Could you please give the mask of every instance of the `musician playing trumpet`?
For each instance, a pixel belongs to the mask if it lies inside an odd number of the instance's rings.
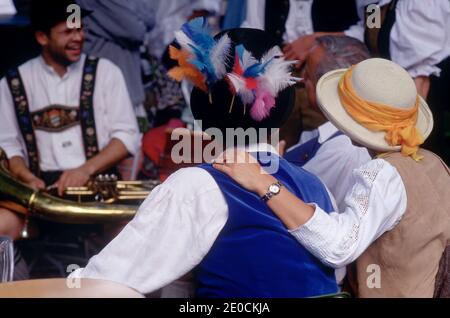
[[[112,168],[129,155],[133,155],[139,147],[140,138],[136,118],[123,76],[119,68],[107,60],[84,55],[82,51],[85,38],[83,25],[74,28],[66,22],[72,13],[67,9],[76,1],[64,0],[40,0],[32,9],[31,20],[36,39],[43,50],[40,55],[15,69],[10,70],[0,83],[0,147],[4,149],[9,160],[9,167],[12,174],[21,181],[37,189],[56,187],[60,196],[67,187],[76,187],[85,185],[92,176]],[[8,210],[0,209],[0,235],[6,235],[15,239],[19,238],[23,227],[23,220]],[[92,12],[81,9],[81,18],[88,15]]]

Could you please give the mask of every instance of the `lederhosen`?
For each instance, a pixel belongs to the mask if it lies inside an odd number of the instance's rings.
[[[70,107],[62,105],[51,105],[41,110],[31,113],[29,109],[29,105],[25,87],[18,69],[11,70],[7,73],[6,77],[13,99],[17,121],[26,147],[30,171],[45,181],[47,185],[55,183],[59,178],[62,172],[60,171],[41,171],[39,163],[39,155],[38,146],[36,141],[35,130],[41,130],[51,132],[59,132],[79,124],[81,126],[82,136],[86,158],[87,161],[99,153],[99,149],[94,115],[93,100],[97,68],[99,59],[94,57],[87,57],[84,66],[81,88],[79,108]]]
[[[424,147],[431,150],[442,157],[449,165],[450,161],[450,150],[447,148],[450,141],[450,127],[446,127],[444,112],[450,112],[450,92],[449,88],[450,78],[450,55],[436,66],[441,69],[441,73],[440,77],[434,76],[430,76],[430,90],[427,101],[434,115],[434,129],[431,135],[428,139]],[[390,37],[392,29],[396,21],[396,9],[398,0],[393,0],[391,3],[381,8],[381,28],[366,28],[365,35],[365,42],[373,56],[391,60],[390,47]]]

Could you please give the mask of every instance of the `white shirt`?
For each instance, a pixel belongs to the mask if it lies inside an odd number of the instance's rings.
[[[14,4],[12,0],[0,0],[0,16],[3,15],[15,15],[17,12]]]
[[[167,47],[175,38],[175,31],[178,31],[185,22],[187,22],[187,18],[196,10],[205,10],[217,14],[221,12],[221,0],[147,0],[154,10],[155,14],[156,23],[153,29],[147,34],[146,41],[146,45],[151,53],[156,57],[161,57]]]
[[[329,139],[339,131],[332,123],[327,122],[314,131],[302,133],[299,144],[289,149],[288,151],[300,146],[314,138],[319,137],[318,142],[322,145],[317,152],[303,167],[306,170],[317,176],[327,187],[333,195],[336,201],[339,211],[343,211],[346,206],[345,200],[346,194],[350,191],[353,186],[352,174],[354,169],[361,167],[372,159],[369,154],[366,148],[354,146],[350,138],[343,134],[331,139]]]
[[[178,171],[152,192],[139,209],[136,216],[112,242],[99,254],[91,259],[85,268],[72,273],[71,278],[77,277],[110,280],[132,287],[145,295],[165,286],[185,275],[201,262],[210,249],[227,221],[228,215],[228,206],[220,189],[212,176],[202,168],[187,168]],[[337,268],[360,255],[376,238],[383,230],[393,227],[404,212],[406,205],[406,196],[402,181],[396,170],[384,160],[374,160],[355,173],[353,192],[348,198],[349,208],[341,214],[326,215],[319,207],[309,223],[292,233],[295,237],[325,263]],[[347,234],[353,232],[355,221],[360,227],[359,234],[352,241],[348,241]],[[276,151],[266,145],[258,145],[258,148],[249,148],[248,151]],[[365,195],[365,204],[361,204],[361,195]],[[329,242],[330,238],[336,240],[328,245],[322,242]],[[372,176],[369,183],[365,175]],[[343,250],[342,245],[351,246]]]
[[[313,0],[290,0],[290,8],[285,27],[286,29],[283,39],[286,43],[292,43],[300,37],[314,33],[312,18],[312,8]],[[243,22],[242,27],[254,28],[264,30],[265,26],[265,0],[247,0],[247,15],[245,21]]]
[[[100,59],[97,71],[94,98],[94,114],[100,151],[114,138],[120,140],[131,154],[135,154],[139,148],[140,140],[139,132],[135,115],[122,73],[117,66],[105,59]],[[61,78],[51,66],[47,65],[41,56],[31,60],[19,67],[20,72],[27,94],[30,112],[34,112],[53,104],[57,104],[66,106],[79,107],[80,94],[84,62],[87,57],[83,55],[80,61],[69,66],[65,75]],[[52,133],[40,130],[34,130],[39,153],[41,171],[53,171],[73,169],[82,165],[86,162],[80,124],[60,132]],[[0,81],[0,145],[5,151],[9,159],[18,156],[28,159],[25,144],[16,119],[11,93],[5,78]]]
[[[450,1],[446,0],[399,0],[396,10],[396,22],[392,28],[390,40],[390,52],[392,60],[407,70],[412,77],[436,75],[439,76],[441,70],[436,65],[450,55]],[[360,18],[360,22],[346,30],[344,34],[358,39],[364,42],[364,8],[371,3],[377,3],[381,6],[388,4],[392,0],[358,0],[358,13]]]

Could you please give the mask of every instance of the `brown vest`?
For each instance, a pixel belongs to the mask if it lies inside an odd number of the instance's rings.
[[[352,291],[356,297],[426,297],[441,296],[448,291],[448,263],[443,256],[445,250],[450,244],[450,169],[434,154],[425,150],[420,150],[420,154],[424,155],[424,160],[417,162],[398,153],[390,154],[383,158],[396,168],[400,175],[406,188],[407,200],[407,209],[400,223],[392,230],[387,232],[374,242],[358,259],[349,269],[348,276]],[[370,288],[374,272],[372,264],[378,265],[380,269],[380,288]]]

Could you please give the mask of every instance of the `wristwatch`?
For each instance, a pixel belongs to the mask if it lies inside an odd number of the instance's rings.
[[[263,196],[260,198],[265,202],[267,202],[272,198],[280,193],[281,191],[282,186],[283,186],[280,181],[277,182],[269,186],[268,192]]]

